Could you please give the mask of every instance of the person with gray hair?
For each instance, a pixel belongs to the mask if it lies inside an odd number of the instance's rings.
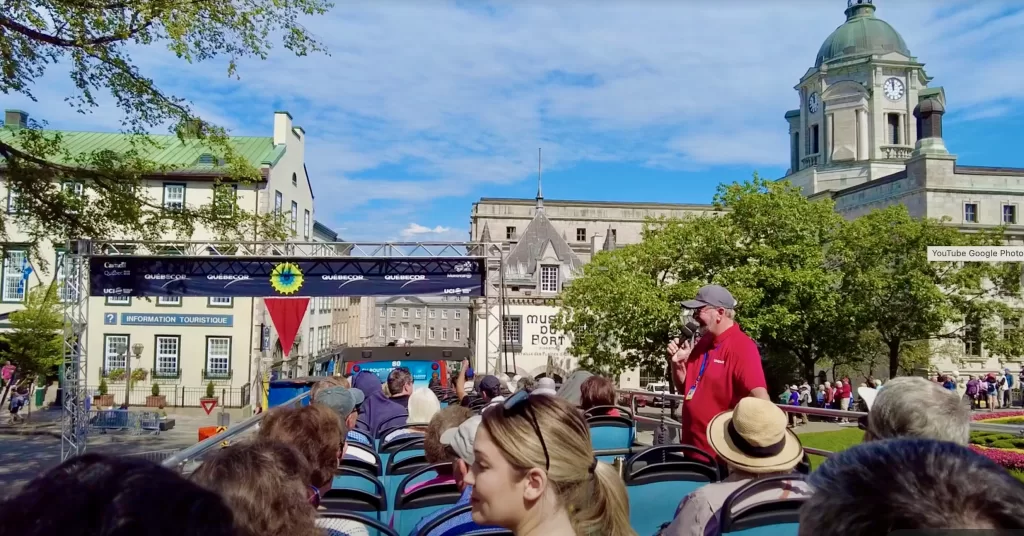
[[[861,417],[860,428],[865,430],[864,441],[879,440],[903,437],[913,437],[951,442],[963,445],[969,444],[971,415],[970,407],[962,402],[959,396],[936,383],[920,377],[898,377],[887,382],[883,388],[876,389],[862,387],[857,390],[868,408],[868,417]]]

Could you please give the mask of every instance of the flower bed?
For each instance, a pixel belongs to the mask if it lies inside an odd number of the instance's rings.
[[[984,421],[989,420],[1024,416],[1024,411],[1016,411],[993,412],[977,413],[972,415],[972,421]]]
[[[1024,453],[1018,451],[983,447],[976,445],[970,445],[970,448],[994,461],[1007,469],[1019,471],[1024,470]]]

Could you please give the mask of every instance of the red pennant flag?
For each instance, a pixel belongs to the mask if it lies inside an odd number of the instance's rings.
[[[310,298],[265,298],[264,301],[273,323],[277,331],[285,358],[287,358],[292,348],[303,318],[306,312]]]

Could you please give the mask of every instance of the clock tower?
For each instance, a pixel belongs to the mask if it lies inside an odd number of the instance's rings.
[[[924,72],[924,66],[913,57],[900,34],[887,23],[875,16],[876,7],[872,0],[848,0],[845,12],[846,20],[822,44],[812,67],[804,75],[795,88],[799,99],[799,108],[787,112],[790,140],[790,170],[788,177],[793,183],[804,187],[808,196],[824,190],[837,190],[893,173],[905,168],[905,161],[910,158],[917,140],[913,111],[920,97],[929,91],[927,85],[930,80]]]

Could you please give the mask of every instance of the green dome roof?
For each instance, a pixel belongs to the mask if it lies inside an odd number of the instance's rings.
[[[815,67],[840,59],[869,54],[886,54],[892,52],[898,52],[906,56],[912,56],[905,42],[898,32],[886,22],[874,16],[875,7],[870,0],[849,0],[849,6],[846,10],[847,21],[836,29],[824,42],[817,55]]]

